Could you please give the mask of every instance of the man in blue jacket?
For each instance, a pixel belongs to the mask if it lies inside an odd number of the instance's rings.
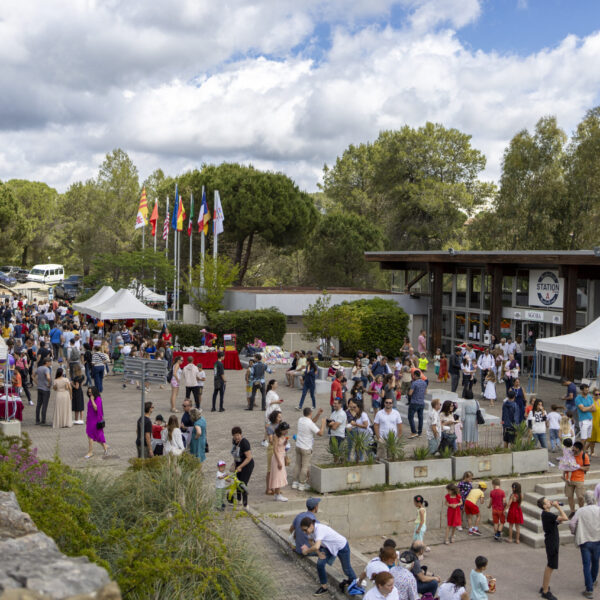
[[[504,447],[508,448],[509,444],[513,444],[515,440],[516,411],[517,407],[515,401],[515,393],[512,389],[508,391],[507,398],[504,402],[502,408],[502,417],[503,435]]]

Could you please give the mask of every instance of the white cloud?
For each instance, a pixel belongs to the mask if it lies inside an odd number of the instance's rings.
[[[94,176],[104,153],[118,146],[130,153],[144,177],[159,166],[172,175],[205,162],[233,160],[286,172],[309,190],[315,189],[324,162],[332,163],[348,144],[374,140],[382,129],[422,125],[427,119],[460,129],[473,136],[473,144],[488,155],[487,177],[497,178],[503,149],[513,134],[547,114],[555,114],[568,132],[598,100],[600,33],[581,39],[568,35],[559,45],[524,57],[472,50],[461,43],[458,29],[478,18],[484,5],[478,0],[400,0],[408,13],[403,25],[395,29],[385,24],[394,0],[306,0],[302,3],[285,0],[231,0],[219,3],[202,0],[159,2],[100,0],[74,3],[64,0],[35,5],[8,0],[0,21],[0,76],[4,88],[0,98],[0,180],[15,177],[43,180],[63,191],[70,182]],[[293,48],[314,38],[314,26],[325,21],[331,25],[330,45],[317,60]]]

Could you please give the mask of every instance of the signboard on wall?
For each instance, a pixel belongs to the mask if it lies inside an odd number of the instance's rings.
[[[564,286],[564,279],[557,276],[559,271],[551,270],[530,270],[529,275],[529,305],[550,308],[563,308]]]

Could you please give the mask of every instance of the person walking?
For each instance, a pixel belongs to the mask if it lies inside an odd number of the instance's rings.
[[[295,474],[291,489],[297,489],[301,491],[310,489],[310,485],[308,482],[315,435],[322,436],[325,430],[326,422],[324,418],[321,421],[320,428],[315,424],[324,411],[321,407],[317,412],[313,418],[313,408],[307,407],[303,409],[303,416],[298,419],[295,449]]]
[[[453,393],[457,390],[459,382],[462,367],[461,348],[456,346],[454,354],[451,355],[449,359],[449,366],[448,370],[451,378],[451,390]]]
[[[193,394],[196,408],[200,408],[204,382],[206,378],[202,369],[202,365],[196,366],[193,362],[193,356],[188,356],[187,360],[188,364],[182,369],[183,379],[185,386],[185,397],[187,401],[190,397]]]
[[[264,412],[266,409],[266,381],[265,374],[272,371],[263,360],[262,354],[259,353],[255,355],[255,361],[251,370],[252,390],[248,410],[253,410],[255,402],[256,392],[260,390],[261,396],[261,408]]]
[[[569,527],[575,538],[575,543],[579,548],[581,554],[585,585],[585,591],[581,593],[587,598],[593,598],[593,589],[596,584],[600,565],[600,507],[596,503],[596,499],[593,491],[589,490],[584,494],[585,506],[578,509],[569,523]]]
[[[181,366],[183,362],[183,356],[178,356],[174,359],[172,368],[170,374],[170,384],[171,388],[170,401],[170,412],[174,413],[178,413],[179,411],[176,407],[177,396],[180,385],[180,380],[182,379],[181,374],[182,371]]]
[[[315,391],[316,383],[316,378],[318,370],[313,357],[311,356],[307,358],[307,362],[304,373],[303,387],[299,405],[296,410],[302,410],[303,404],[307,393],[309,393],[311,397],[313,411],[316,407]]]
[[[386,440],[391,431],[399,440],[402,435],[402,419],[400,414],[397,410],[393,408],[393,401],[390,399],[385,399],[383,410],[378,411],[373,422],[373,428],[377,445],[377,454],[379,458],[392,458],[387,456],[387,452],[385,440]]]
[[[83,385],[85,377],[84,378],[80,363],[73,366],[73,375],[71,383],[72,389],[72,410],[74,414],[74,419],[73,423],[79,425],[85,424],[83,420],[84,402]]]
[[[483,353],[479,357],[477,361],[477,366],[480,370],[481,394],[484,395],[486,386],[486,378],[489,372],[493,372],[495,364],[495,359],[490,353],[489,347],[486,347]]]
[[[190,454],[197,457],[202,462],[206,461],[207,428],[207,424],[205,419],[202,415],[202,408],[192,408],[190,412],[190,416],[193,422],[193,426],[190,443]]]
[[[275,429],[273,440],[273,454],[271,461],[269,487],[273,492],[275,501],[287,502],[288,498],[282,495],[281,490],[287,485],[286,456],[286,452],[285,448],[288,441],[287,433],[289,432],[289,425],[283,420]]]
[[[244,489],[238,490],[237,495],[238,501],[242,500],[244,508],[248,506],[248,491],[247,487],[254,468],[254,462],[250,444],[247,439],[242,436],[242,429],[238,426],[234,426],[231,431],[233,444],[231,452],[235,463],[231,466],[231,470],[236,473],[239,480],[245,484]]]
[[[92,353],[92,375],[94,382],[94,386],[101,394],[103,390],[103,381],[105,370],[109,364],[109,356],[99,348],[96,348]]]
[[[423,422],[423,415],[425,403],[425,394],[427,390],[428,382],[422,379],[420,370],[415,370],[412,376],[412,380],[411,388],[408,393],[409,397],[408,418],[411,431],[410,439],[422,436]],[[414,417],[416,413],[418,420],[418,431],[415,426]]]
[[[87,395],[88,399],[86,423],[86,433],[89,445],[88,452],[84,458],[88,459],[93,456],[93,443],[96,442],[103,446],[104,456],[107,456],[109,447],[106,442],[104,430],[105,425],[102,398],[97,388],[92,386],[87,389]]]
[[[72,413],[71,390],[71,385],[68,379],[64,376],[64,372],[62,368],[57,368],[56,375],[52,388],[56,391],[52,428],[73,427]]]
[[[214,366],[214,387],[212,399],[212,407],[211,412],[216,412],[216,401],[218,395],[219,397],[219,412],[224,412],[224,397],[226,386],[226,382],[224,365],[222,361],[224,354],[222,351],[217,351],[217,360]]]

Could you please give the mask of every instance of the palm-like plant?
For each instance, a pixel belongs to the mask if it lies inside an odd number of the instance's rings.
[[[406,442],[393,431],[389,431],[387,435],[383,438],[386,450],[387,459],[391,461],[400,461],[404,459],[405,455],[405,449]]]

